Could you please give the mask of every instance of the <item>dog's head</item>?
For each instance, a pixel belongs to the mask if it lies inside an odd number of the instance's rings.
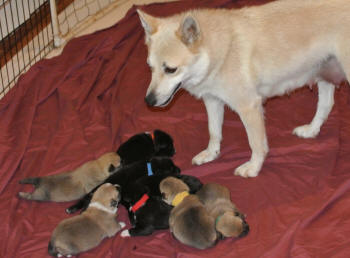
[[[172,137],[170,135],[163,131],[159,130],[154,130],[154,134],[153,132],[154,138],[155,156],[160,156],[171,157],[175,154],[175,150]]]
[[[176,175],[180,173],[180,168],[176,166],[170,158],[162,157],[153,157],[150,161],[152,170],[155,175]]]
[[[96,202],[109,209],[112,209],[117,207],[119,202],[121,198],[121,194],[120,193],[121,189],[119,185],[114,185],[109,183],[105,183],[99,187],[93,195],[91,202]]]
[[[249,226],[242,215],[236,212],[232,211],[227,211],[217,218],[216,219],[216,230],[221,233],[224,237],[242,237],[248,234],[249,230]]]
[[[148,55],[147,62],[151,69],[152,73],[152,79],[148,89],[145,100],[148,105],[153,106],[165,106],[170,102],[177,91],[181,88],[187,88],[197,84],[206,76],[209,66],[209,60],[208,56],[201,48],[201,44],[202,38],[200,25],[197,20],[195,11],[184,13],[166,18],[156,18],[141,11],[137,10],[143,27],[145,31],[145,41],[148,48]]]
[[[181,180],[177,178],[173,177],[170,176],[162,180],[159,186],[160,191],[162,196],[162,198],[167,204],[171,205],[176,195],[185,192],[189,192],[189,187]]]
[[[120,156],[114,152],[108,152],[99,157],[97,160],[98,163],[103,172],[103,174],[108,175],[117,171],[117,170],[120,166],[121,162]]]
[[[124,166],[138,161],[147,159],[151,158],[154,154],[154,145],[153,141],[149,135],[150,134],[144,133],[141,133],[134,135],[120,145],[117,151],[118,155],[120,155],[121,159],[122,166]]]

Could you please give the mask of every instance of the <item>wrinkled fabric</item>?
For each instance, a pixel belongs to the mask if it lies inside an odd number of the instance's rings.
[[[17,84],[0,102],[0,257],[47,257],[47,247],[52,231],[60,221],[71,216],[64,212],[71,203],[32,202],[18,199],[17,192],[31,190],[30,186],[17,184],[24,177],[50,175],[70,170],[108,151],[115,151],[120,143],[137,133],[157,128],[168,132],[173,136],[176,150],[174,161],[182,169],[182,173],[197,176],[204,182],[218,182],[230,188],[232,201],[245,213],[251,230],[247,236],[241,239],[229,238],[221,241],[213,248],[202,251],[186,246],[175,240],[168,230],[159,231],[148,237],[121,238],[119,234],[112,238],[105,240],[96,248],[78,257],[277,257],[350,257],[349,237],[350,233],[350,119],[349,86],[344,82],[335,93],[335,106],[316,139],[301,139],[291,134],[293,128],[310,122],[316,110],[317,98],[317,89],[303,88],[290,95],[268,100],[265,106],[265,116],[270,152],[258,177],[246,179],[233,175],[234,168],[250,159],[250,151],[244,127],[236,113],[226,109],[221,154],[217,160],[201,166],[191,166],[191,159],[208,145],[207,117],[204,104],[183,91],[179,92],[167,108],[147,108],[144,99],[151,75],[146,63],[147,50],[144,41],[144,33],[134,6],[120,22],[109,28],[71,40],[60,56],[39,62],[20,78]],[[210,7],[239,8],[246,5],[260,4],[267,1],[249,0],[234,1],[230,0],[189,0],[171,3],[153,4],[141,8],[152,15],[165,16],[196,7]],[[125,209],[121,207],[118,212],[118,220],[125,221],[130,228]]]

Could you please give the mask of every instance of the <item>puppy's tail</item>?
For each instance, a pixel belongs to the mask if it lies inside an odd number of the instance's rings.
[[[48,245],[48,253],[52,256],[56,257],[58,256],[58,252],[54,246],[51,241],[50,241]]]
[[[33,187],[38,187],[41,181],[41,178],[37,177],[33,177],[35,178],[26,178],[19,181],[20,184],[31,184],[35,186]]]

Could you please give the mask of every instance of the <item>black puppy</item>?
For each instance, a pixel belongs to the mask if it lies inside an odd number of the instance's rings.
[[[133,236],[143,236],[152,234],[154,230],[165,229],[169,228],[169,219],[170,213],[173,207],[165,203],[162,199],[159,187],[160,182],[168,175],[154,175],[152,176],[145,176],[140,178],[133,183],[129,184],[127,187],[122,189],[122,202],[129,212],[129,218],[133,227],[128,230],[124,230],[121,234],[122,237]],[[178,178],[188,185],[191,193],[194,193],[201,189],[202,183],[195,177],[187,175],[172,175]]]
[[[152,174],[157,175],[176,175],[180,173],[180,169],[176,166],[170,158],[158,157],[153,157],[149,162],[145,161],[139,161],[122,167],[118,171],[107,178],[104,182],[97,186],[76,203],[65,210],[67,213],[71,214],[79,210],[84,211],[88,206],[92,197],[93,193],[97,190],[99,186],[105,183],[118,184],[122,189],[126,189],[127,185],[137,180],[138,178]]]
[[[137,134],[131,137],[118,148],[117,153],[121,159],[121,167],[141,160],[148,160],[154,156],[171,157],[175,154],[175,150],[172,139],[170,135],[160,130],[155,130],[150,133],[143,133]]]

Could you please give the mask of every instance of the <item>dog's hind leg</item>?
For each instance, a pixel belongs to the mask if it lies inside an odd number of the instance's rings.
[[[48,192],[41,188],[36,188],[32,193],[24,192],[19,192],[18,195],[20,198],[28,200],[41,201],[46,201],[50,200],[50,196]]]
[[[220,151],[220,144],[222,137],[222,127],[224,112],[224,103],[220,100],[214,97],[210,96],[204,96],[203,99],[207,111],[208,117],[208,124],[210,137],[208,147],[204,150],[195,156],[192,160],[192,164],[199,165],[209,162],[215,159],[219,155]]]
[[[26,178],[19,181],[20,184],[31,184],[35,186],[35,187],[39,186],[41,179],[42,178],[36,177],[34,178]]]
[[[137,236],[145,236],[150,235],[154,232],[154,228],[153,225],[136,225],[135,227],[128,230],[126,230],[122,231],[121,235],[122,237]]]
[[[318,99],[317,110],[315,115],[311,123],[297,127],[293,130],[293,134],[303,138],[312,138],[317,136],[319,132],[322,125],[327,118],[332,109],[334,102],[334,92],[335,86],[328,82],[324,81],[320,81],[318,84],[318,94],[319,98]]]

